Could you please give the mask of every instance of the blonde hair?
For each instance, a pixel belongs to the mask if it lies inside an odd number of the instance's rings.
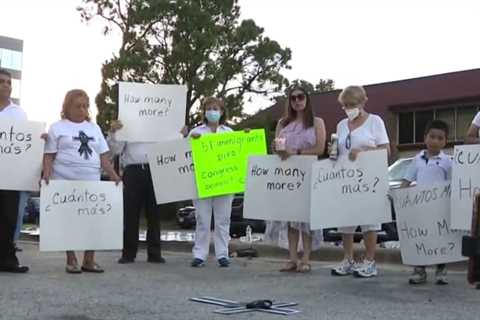
[[[225,124],[227,118],[227,114],[223,100],[215,97],[209,97],[202,99],[201,103],[202,120],[205,124],[206,123],[208,122],[205,116],[207,106],[214,104],[218,106],[223,110],[222,115],[219,121],[219,124]]]
[[[61,119],[69,119],[69,117],[68,112],[73,103],[75,99],[80,98],[78,97],[85,98],[87,101],[87,111],[89,108],[89,98],[87,94],[84,90],[80,89],[74,89],[72,90],[71,90],[66,93],[62,107],[61,115]],[[88,113],[86,119],[87,121],[91,121],[90,115],[88,111]]]
[[[348,86],[342,90],[338,97],[338,101],[343,105],[351,106],[355,106],[364,103],[368,100],[367,95],[365,89],[361,86],[351,85],[353,86]]]

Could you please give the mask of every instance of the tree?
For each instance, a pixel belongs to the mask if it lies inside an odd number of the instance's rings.
[[[335,90],[335,85],[334,80],[330,79],[320,79],[318,83],[318,84],[315,85],[315,92],[326,92]]]
[[[247,93],[254,93],[268,96],[275,92],[280,92],[287,83],[281,72],[290,67],[291,51],[263,35],[264,30],[252,20],[240,20],[240,7],[237,0],[83,0],[83,4],[78,9],[83,21],[87,22],[97,16],[105,21],[104,35],[116,30],[122,33],[122,42],[118,53],[103,64],[101,90],[95,100],[99,111],[97,121],[104,129],[109,126],[109,120],[116,117],[116,108],[117,94],[114,86],[117,81],[130,81],[151,83],[182,84],[187,86],[186,123],[190,123],[195,120],[192,109],[203,97],[213,95],[224,98],[230,117],[243,117],[243,96]]]
[[[291,82],[288,82],[288,86],[284,91],[285,96],[288,95],[289,88],[292,86],[299,86],[303,88],[310,94],[325,92],[335,90],[334,85],[334,81],[331,79],[320,79],[318,83],[314,85],[308,81],[301,79],[296,79]]]

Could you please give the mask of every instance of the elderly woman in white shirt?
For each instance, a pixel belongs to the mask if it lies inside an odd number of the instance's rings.
[[[109,149],[100,127],[96,124],[90,121],[89,110],[89,99],[85,91],[78,89],[68,91],[65,97],[61,114],[61,120],[53,123],[50,127],[44,153],[43,178],[48,184],[49,179],[100,181],[101,175],[101,168],[105,170],[109,177],[118,184],[122,180],[116,173],[110,161]],[[67,251],[66,273],[78,273],[85,272],[100,273],[104,271],[95,261],[94,251],[85,251],[81,269],[79,266],[74,251]]]
[[[339,155],[348,154],[350,160],[355,161],[360,152],[384,148],[390,153],[389,139],[387,133],[384,122],[379,116],[365,112],[365,105],[368,99],[364,88],[360,86],[349,86],[341,92],[338,99],[347,117],[339,122],[337,126],[338,146]],[[344,258],[342,262],[331,270],[332,275],[341,276],[352,274],[357,277],[362,277],[366,278],[376,276],[377,272],[375,261],[375,254],[377,238],[376,232],[381,229],[381,225],[364,225],[360,226],[364,236],[364,242],[366,250],[365,260],[357,264],[353,260],[353,235],[357,226],[338,228],[343,235],[343,240]]]
[[[228,267],[230,263],[229,258],[228,246],[230,238],[229,232],[230,226],[231,210],[233,195],[226,195],[202,199],[192,200],[196,209],[196,219],[195,242],[193,249],[193,254],[194,258],[191,264],[192,267],[200,267],[204,266],[209,253],[210,233],[211,218],[213,209],[214,220],[215,224],[214,229],[214,237],[215,253],[219,267]],[[227,117],[223,101],[213,97],[207,97],[202,102],[201,107],[203,120],[203,124],[191,130],[189,134],[191,138],[196,139],[205,134],[214,134],[234,131],[224,124]]]

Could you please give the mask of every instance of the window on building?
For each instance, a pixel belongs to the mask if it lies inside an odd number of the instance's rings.
[[[399,113],[398,118],[399,137],[398,138],[399,142],[397,143],[401,144],[404,144],[413,143],[414,139],[414,113],[412,112],[408,112],[406,113]]]
[[[456,134],[456,139],[459,140],[463,140],[469,127],[472,122],[473,119],[477,112],[478,107],[473,107],[469,106],[471,107],[460,107],[457,109]]]
[[[424,131],[428,122],[434,119],[438,119],[446,122],[449,127],[449,132],[448,141],[458,141],[463,140],[470,125],[479,108],[477,105],[471,105],[469,106],[462,106],[451,108],[433,108],[429,110],[402,112],[398,113],[398,144],[405,144],[422,143],[424,140]]]
[[[1,48],[0,49],[0,67],[13,70],[20,71],[22,70],[22,52],[7,49]]]
[[[426,126],[430,121],[434,119],[434,112],[435,111],[432,110],[428,111],[423,111],[415,112],[415,141],[416,143],[420,143],[424,142],[424,135]]]
[[[435,114],[435,118],[443,121],[447,123],[449,128],[449,132],[448,139],[449,141],[455,140],[456,134],[456,124],[455,117],[456,113],[454,108],[450,108],[448,109],[442,109],[436,110]]]

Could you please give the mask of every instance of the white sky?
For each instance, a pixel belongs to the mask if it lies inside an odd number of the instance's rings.
[[[338,88],[350,84],[368,84],[480,67],[479,17],[480,1],[470,0],[445,1],[441,0],[405,0],[401,1],[373,0],[295,0],[240,0],[244,18],[253,18],[257,24],[265,28],[265,34],[293,51],[292,70],[285,73],[291,81],[300,77],[315,84],[320,78],[332,78]],[[89,25],[83,24],[75,9],[80,0],[0,0],[0,35],[24,39],[23,76],[21,92],[22,106],[27,110],[30,119],[51,122],[57,120],[64,95],[70,88],[84,88],[93,101],[100,87],[102,62],[118,50],[119,37],[104,37],[101,31],[102,22],[97,20]],[[268,101],[256,98],[245,110],[250,113],[270,105]]]

